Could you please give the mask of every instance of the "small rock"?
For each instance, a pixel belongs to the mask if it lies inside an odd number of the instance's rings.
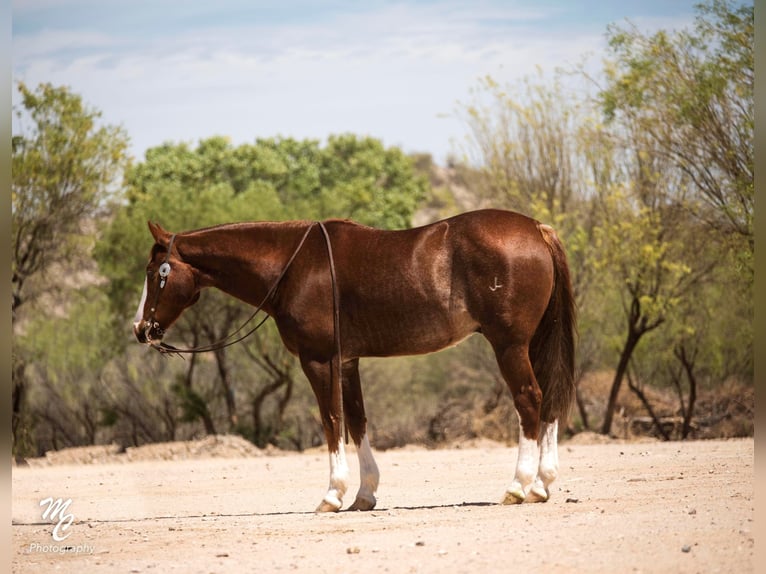
[[[565,501],[565,503],[579,503],[579,499],[575,498],[567,498]]]
[[[689,553],[691,550],[691,546],[687,544],[688,545],[684,545],[681,550],[685,553]]]
[[[425,542],[423,541],[416,541],[415,544],[415,546],[425,546]]]
[[[357,546],[353,546],[355,547],[349,547],[346,549],[346,553],[349,554],[359,554],[360,552],[360,548]]]

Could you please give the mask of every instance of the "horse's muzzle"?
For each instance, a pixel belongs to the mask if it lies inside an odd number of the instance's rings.
[[[135,336],[139,343],[146,344],[150,344],[161,341],[164,334],[164,330],[160,328],[158,323],[151,324],[146,321],[142,320],[133,324],[133,331]]]

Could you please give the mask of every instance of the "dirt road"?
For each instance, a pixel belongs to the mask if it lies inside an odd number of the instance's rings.
[[[548,503],[513,506],[496,505],[513,473],[516,449],[492,445],[446,450],[403,449],[376,453],[382,476],[376,511],[314,515],[327,483],[327,456],[319,452],[260,457],[13,468],[13,572],[138,573],[190,572],[195,573],[299,571],[316,572],[547,572],[751,572],[754,568],[754,519],[753,439],[680,443],[578,444],[573,441],[560,446],[561,473]],[[75,517],[63,542],[53,540],[54,523],[41,519],[46,497],[73,501],[61,515]],[[352,502],[356,481],[345,502]],[[356,473],[356,457],[351,456],[352,472]]]

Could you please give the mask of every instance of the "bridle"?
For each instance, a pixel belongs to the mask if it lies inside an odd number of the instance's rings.
[[[150,317],[148,322],[151,328],[157,329],[161,333],[164,335],[164,330],[160,329],[160,325],[156,320],[156,311],[159,301],[160,295],[165,285],[171,270],[171,267],[169,261],[176,234],[173,234],[170,239],[165,259],[158,269],[158,274],[160,278],[160,284],[155,296],[154,303],[150,309]],[[155,348],[163,352],[163,349],[159,346],[149,343]]]

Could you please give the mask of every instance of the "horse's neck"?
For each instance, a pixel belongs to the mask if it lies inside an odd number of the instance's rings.
[[[183,259],[198,271],[202,286],[207,287],[212,286],[253,305],[259,304],[278,279],[309,223],[298,222],[268,223],[264,222],[226,225],[188,233],[180,236],[179,251]]]

